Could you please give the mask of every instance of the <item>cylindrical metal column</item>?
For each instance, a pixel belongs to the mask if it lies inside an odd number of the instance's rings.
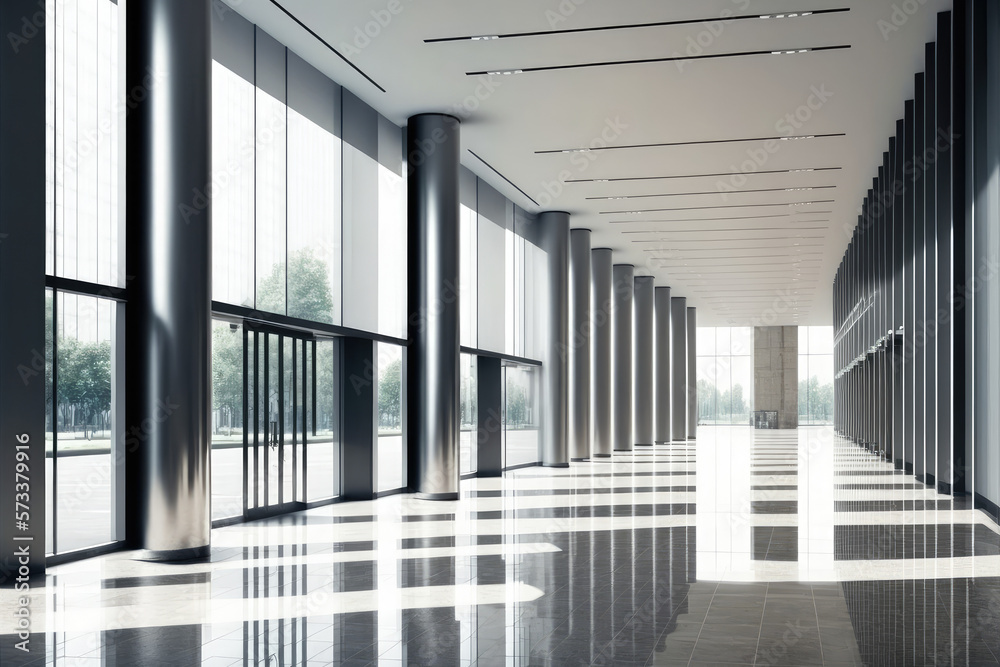
[[[687,436],[690,441],[696,439],[698,419],[697,372],[697,362],[696,351],[697,329],[696,308],[691,307],[687,309]]]
[[[130,6],[127,16],[126,90],[143,90],[147,98],[130,110],[127,120],[127,217],[129,223],[126,271],[131,278],[127,314],[127,371],[126,425],[130,433],[140,433],[141,445],[130,460],[127,509],[128,538],[148,559],[169,560],[208,556],[210,539],[210,452],[211,228],[210,201],[191,199],[210,183],[211,99],[210,2],[206,0],[150,0]]]
[[[570,231],[570,347],[569,390],[570,394],[569,439],[569,456],[572,461],[581,461],[591,457],[591,414],[590,410],[591,388],[591,231],[586,229],[575,229]]]
[[[538,217],[539,240],[546,257],[546,273],[544,301],[546,305],[544,328],[545,354],[543,370],[542,401],[541,460],[544,467],[569,467],[568,429],[569,425],[569,368],[570,364],[569,311],[570,294],[569,285],[570,215],[565,212],[543,212]]]
[[[421,114],[409,118],[407,135],[408,191],[408,302],[407,395],[408,486],[420,499],[457,500],[459,487],[459,370],[460,348],[459,299],[449,298],[459,281],[459,195],[460,123],[455,117],[442,114]]]
[[[612,398],[613,442],[615,451],[629,451],[633,450],[632,425],[633,388],[632,383],[632,329],[634,282],[634,266],[629,264],[613,266],[613,302],[612,369]]]
[[[613,266],[612,251],[607,248],[598,248],[591,251],[592,267],[591,281],[592,357],[591,392],[591,418],[593,438],[592,456],[600,458],[610,457],[613,453],[612,418],[612,349],[613,329],[612,324],[613,302]]]
[[[672,399],[671,420],[672,439],[676,441],[685,441],[688,433],[687,424],[688,411],[687,402],[687,376],[688,372],[687,337],[687,314],[686,297],[672,297],[671,302],[671,349],[672,353],[671,376],[671,395]]]
[[[654,439],[656,443],[668,443],[672,440],[671,423],[671,356],[670,337],[671,287],[655,287],[655,391],[655,428]]]
[[[633,438],[635,445],[650,446],[654,445],[654,345],[654,278],[650,276],[638,276],[634,280],[633,351]]]

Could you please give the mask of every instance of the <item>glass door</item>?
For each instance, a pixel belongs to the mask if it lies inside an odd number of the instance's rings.
[[[535,367],[519,365],[509,362],[504,364],[503,444],[504,448],[503,467],[509,468],[540,462],[539,439],[539,385],[540,374]]]
[[[316,341],[310,334],[267,326],[248,324],[244,328],[244,347],[246,423],[249,427],[244,430],[244,468],[246,475],[244,505],[246,518],[257,518],[301,509],[309,496],[306,486],[307,446],[309,431],[315,432],[316,396],[315,369]]]

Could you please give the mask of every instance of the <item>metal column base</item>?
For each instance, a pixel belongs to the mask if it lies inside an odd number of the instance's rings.
[[[141,550],[139,555],[135,560],[154,562],[171,562],[188,561],[208,558],[210,555],[210,546],[206,545],[202,546],[175,550]]]
[[[460,494],[456,492],[438,493],[429,493],[417,492],[415,495],[416,499],[438,501],[454,501],[460,499]]]

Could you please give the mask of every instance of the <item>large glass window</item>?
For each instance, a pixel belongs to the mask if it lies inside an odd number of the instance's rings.
[[[264,33],[230,14],[225,25],[216,25],[218,60],[213,63],[213,177],[209,189],[213,204],[213,298],[218,301],[325,324],[341,324],[342,279],[342,143],[339,136],[339,87]]]
[[[213,239],[212,290],[213,300],[248,307],[254,307],[254,230],[253,226],[255,195],[255,119],[254,104],[255,90],[253,84],[215,61],[212,72],[213,99],[212,110],[212,231]]]
[[[342,236],[341,221],[342,144],[339,135],[339,91],[334,83],[293,53],[288,52],[287,74],[288,118],[287,138],[288,294],[288,316],[323,323],[341,323],[341,276]]]
[[[123,32],[119,5],[112,0],[45,0],[46,80],[46,274],[79,281],[95,295],[106,287],[123,287],[125,237],[123,188],[125,112],[128,108],[122,85]],[[116,332],[123,319],[125,305],[110,299],[46,290],[46,484],[47,546],[50,553],[63,553],[122,540],[116,497],[123,484],[121,387],[123,349]],[[136,90],[131,95],[135,100],[148,91]]]
[[[258,310],[286,315],[286,291],[287,285],[286,264],[286,186],[287,180],[286,155],[286,105],[258,86],[256,90],[256,125],[258,129],[258,141],[256,147],[255,253],[256,257],[256,306]],[[260,128],[270,128],[266,134]]]
[[[47,365],[48,413],[46,471],[50,489],[47,512],[53,528],[49,535],[49,548],[52,553],[68,552],[120,540],[117,524],[116,489],[120,483],[123,458],[120,448],[122,437],[118,420],[121,397],[117,385],[120,374],[121,350],[118,346],[116,328],[121,307],[111,300],[49,291],[46,296],[47,318],[47,346],[50,357]]]
[[[378,332],[400,338],[407,337],[406,322],[407,254],[406,250],[407,234],[406,204],[407,200],[405,176],[380,164],[378,168],[378,299],[379,317]]]
[[[120,183],[123,163],[124,103],[120,78],[121,39],[119,29],[119,7],[113,0],[46,0],[45,6],[47,21],[46,36],[47,58],[47,225],[47,274],[98,284],[124,286],[124,235]]]
[[[525,239],[515,234],[513,229],[509,228],[505,230],[505,245],[506,249],[505,260],[505,341],[503,352],[510,355],[519,355],[522,339],[521,318],[517,315],[523,311],[524,257]]]
[[[403,348],[395,345],[379,343],[376,347],[378,364],[377,387],[377,417],[378,425],[376,450],[377,462],[377,492],[397,490],[405,485],[404,465],[406,452],[404,448],[402,427],[403,403]]]
[[[288,112],[289,123],[288,140],[289,157],[288,168],[288,257],[287,314],[292,317],[323,323],[339,323],[341,234],[340,225],[340,189],[330,185],[340,183],[341,168],[340,141],[334,134],[290,108]]]
[[[753,329],[748,327],[723,328],[701,327],[697,329],[697,381],[700,424],[750,424],[752,409],[753,365],[752,359],[753,347]]]
[[[463,346],[477,348],[478,344],[478,254],[477,250],[478,238],[478,217],[474,209],[462,203],[460,225],[460,298],[461,342]]]
[[[539,446],[539,370],[533,367],[509,365],[505,367],[504,410],[504,468],[540,462]]]
[[[799,327],[799,391],[798,400],[800,425],[831,424],[833,419],[833,328],[828,326],[815,326],[813,327]]]

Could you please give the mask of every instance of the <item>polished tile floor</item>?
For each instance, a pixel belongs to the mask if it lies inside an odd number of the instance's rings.
[[[575,464],[569,470],[523,469],[501,478],[463,481],[460,502],[425,502],[406,496],[337,505],[266,521],[216,529],[211,562],[171,565],[138,562],[125,552],[50,569],[46,587],[33,593],[31,655],[13,650],[16,596],[0,591],[0,664],[80,666],[261,665],[1000,665],[1000,528],[981,512],[963,508],[822,427],[756,432],[744,427],[700,428],[698,441],[618,453],[611,461]]]

